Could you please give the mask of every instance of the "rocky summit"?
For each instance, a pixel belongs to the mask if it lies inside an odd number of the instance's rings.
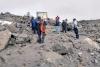
[[[99,35],[100,29],[100,20],[96,20],[80,21],[79,23],[80,29],[79,27],[79,32],[80,38],[78,39],[75,38],[75,35],[73,31],[67,31],[67,33],[64,33],[60,32],[59,34],[55,32],[54,33],[55,27],[51,24],[52,25],[47,25],[46,36],[45,43],[41,44],[37,43],[37,35],[35,34],[33,34],[33,32],[28,24],[29,20],[30,20],[28,17],[22,18],[18,16],[13,15],[13,19],[12,17],[12,13],[10,16],[8,12],[6,17],[3,13],[0,17],[2,19],[7,21],[8,19],[14,23],[10,24],[12,25],[0,25],[0,67],[100,67],[100,33]],[[10,17],[10,20],[9,18],[6,20],[7,16]],[[24,22],[19,22],[22,21]],[[19,19],[20,18],[22,19]]]

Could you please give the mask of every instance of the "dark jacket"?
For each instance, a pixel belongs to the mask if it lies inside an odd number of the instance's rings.
[[[66,22],[62,22],[62,27],[66,27],[65,28],[67,27],[67,23]]]
[[[55,26],[60,26],[60,22],[58,21],[57,20]]]

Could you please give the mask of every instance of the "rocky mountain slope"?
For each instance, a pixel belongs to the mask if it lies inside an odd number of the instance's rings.
[[[16,22],[12,24],[9,26],[6,25],[2,26],[1,24],[0,29],[0,67],[100,67],[100,44],[99,29],[100,31],[99,24],[100,26],[99,20],[95,20],[97,21],[81,21],[79,24],[80,27],[81,25],[81,28],[79,28],[80,39],[76,39],[73,31],[68,31],[67,33],[63,33],[57,34],[58,33],[54,32],[55,28],[54,26],[48,25],[47,28],[47,33],[45,41],[45,43],[41,44],[40,44],[36,42],[37,38],[37,35],[34,35],[30,27],[31,26],[27,26],[27,22]]]
[[[14,44],[12,47],[11,45],[7,47],[7,48],[0,52],[0,67],[98,67],[100,66],[99,62],[100,64],[100,55],[99,44],[96,42],[92,40],[86,36],[80,35],[80,39],[78,40],[75,39],[74,36],[73,32],[62,33],[58,34],[54,32],[52,32],[54,28],[51,26],[48,27],[49,32],[47,34],[46,39],[44,44],[40,44],[36,43],[36,37],[37,37],[36,35],[32,35],[32,41],[30,42],[23,40],[25,36],[21,37],[19,40],[19,42],[18,43],[14,43]],[[20,40],[21,39],[22,37],[22,40]]]

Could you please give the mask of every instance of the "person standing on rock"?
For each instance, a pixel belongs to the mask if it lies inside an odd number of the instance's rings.
[[[37,31],[36,24],[36,19],[35,21],[34,17],[32,17],[31,21],[32,27],[32,29],[33,31],[35,35]]]
[[[67,21],[63,20],[62,25],[62,32],[65,32],[66,34],[67,28]]]
[[[40,43],[44,43],[44,41],[46,33],[45,34],[46,27],[45,22],[40,18],[42,17],[38,17],[37,22],[37,30],[38,38],[37,42]]]
[[[41,43],[44,43],[44,41],[46,34],[46,24],[44,20],[43,22],[43,18],[40,23],[41,36]]]
[[[55,29],[56,27],[56,32],[59,33],[60,33],[60,23],[59,19],[60,19],[58,15],[56,18]]]
[[[79,39],[78,28],[78,23],[76,19],[74,17],[73,22],[73,28],[75,35],[76,33],[76,38]]]
[[[40,25],[41,17],[37,17],[36,21],[37,25],[36,27],[37,29],[38,38],[37,42],[39,42],[40,44],[41,40],[41,34]]]
[[[76,19],[74,17],[73,22],[73,29],[76,35],[76,38],[79,39],[78,28],[78,23]]]

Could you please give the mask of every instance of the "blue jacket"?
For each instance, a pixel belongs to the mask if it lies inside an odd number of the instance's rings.
[[[32,28],[36,27],[36,20],[34,18],[31,22],[32,24]]]

